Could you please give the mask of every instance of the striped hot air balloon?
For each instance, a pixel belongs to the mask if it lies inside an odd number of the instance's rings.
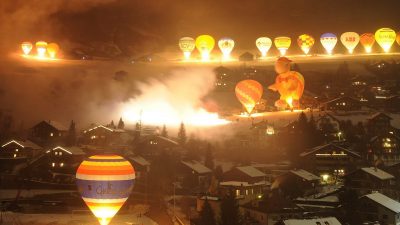
[[[397,44],[398,43],[399,46],[400,44],[400,30],[397,34],[396,39]]]
[[[320,40],[320,41],[322,45],[325,49],[329,55],[331,55],[337,43],[337,36],[335,34],[331,33],[325,33],[321,35]]]
[[[371,53],[373,45],[374,45],[375,41],[375,39],[374,34],[370,33],[365,33],[360,36],[360,42],[364,48],[367,53]]]
[[[79,191],[85,203],[96,217],[101,225],[107,225],[123,205],[128,198],[133,188],[135,177],[135,172],[133,167],[130,163],[122,157],[117,155],[94,155],[83,161],[78,168],[76,175],[76,183]]]
[[[240,102],[245,108],[248,113],[250,114],[253,110],[255,106],[260,100],[261,98],[263,93],[263,89],[262,85],[258,82],[254,80],[245,80],[241,81],[236,85],[235,90],[236,96]]]
[[[315,40],[312,36],[307,34],[302,34],[304,35],[300,35],[297,40],[298,45],[306,55],[308,54],[310,49],[311,49],[315,42]]]

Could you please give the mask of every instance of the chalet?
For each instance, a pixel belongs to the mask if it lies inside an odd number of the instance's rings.
[[[90,128],[83,131],[82,140],[82,144],[86,145],[97,146],[109,146],[116,142],[118,142],[121,138],[122,134],[124,134],[126,130],[120,129],[116,129],[101,125],[97,126],[94,126]]]
[[[359,164],[361,163],[362,159],[358,153],[354,152],[347,148],[342,147],[332,143],[314,147],[309,151],[301,153],[300,156],[303,160],[305,168],[306,168],[322,177],[325,182],[331,182],[336,181],[338,177],[342,177],[347,173],[356,169]]]
[[[355,171],[344,176],[344,186],[346,189],[355,190],[359,195],[363,195],[368,194],[375,191],[378,191],[387,195],[392,196],[396,196],[397,194],[395,188],[395,178],[393,175],[386,172],[378,168],[374,167],[364,167],[366,168],[361,168]]]
[[[239,61],[253,61],[254,59],[254,55],[248,52],[246,52],[242,54],[239,56]]]
[[[341,225],[341,223],[334,217],[323,217],[325,218],[320,218],[302,219],[289,219],[283,220],[276,224],[277,225]]]
[[[336,140],[341,141],[340,128],[340,121],[335,117],[329,113],[324,113],[326,114],[321,115],[315,120],[316,126],[316,128],[322,132],[323,132],[324,135],[329,136],[330,136],[332,140]]]
[[[267,180],[266,179],[266,174],[264,173],[252,166],[242,166],[238,167],[235,167],[228,171],[223,174],[223,181],[235,181],[251,183],[255,183],[263,181]]]
[[[76,173],[76,171],[80,164],[84,159],[86,155],[84,151],[80,148],[76,146],[68,147],[60,146],[51,149],[46,152],[47,156],[48,170],[52,173],[53,179],[63,180],[65,179],[73,181]]]
[[[387,133],[393,131],[393,127],[391,126],[391,122],[392,118],[386,114],[384,113],[379,112],[372,115],[368,118],[367,119],[367,123],[366,125],[370,134],[377,135],[383,133]]]
[[[276,197],[272,197],[265,200],[256,200],[240,206],[240,208],[243,213],[244,219],[252,224],[269,225],[274,225],[280,220],[284,219],[297,218],[302,218],[304,210],[299,207],[295,204],[289,200],[278,196]]]
[[[282,175],[277,177],[272,184],[271,189],[274,190],[278,189],[283,191],[287,195],[292,197],[307,196],[316,193],[316,189],[320,182],[320,177],[317,176],[305,170],[301,169],[294,169]]]
[[[369,149],[367,155],[367,159],[372,163],[378,162],[382,162],[384,165],[389,166],[393,164],[400,163],[400,138],[392,133],[384,132],[382,134],[375,136],[371,138],[368,145]]]
[[[151,157],[152,156],[157,155],[164,151],[165,150],[169,151],[172,150],[176,150],[180,148],[179,143],[169,138],[158,135],[149,135],[141,136],[140,139],[135,148],[135,153],[142,155]]]
[[[44,146],[54,146],[58,144],[62,144],[64,141],[65,136],[68,130],[68,128],[61,123],[56,121],[52,121],[48,120],[50,121],[42,121],[31,128],[31,134],[32,140]]]
[[[38,156],[43,153],[43,148],[29,140],[11,140],[1,145],[0,152],[0,165],[1,171],[7,171],[11,169],[18,164],[27,162]]]
[[[361,197],[358,202],[357,214],[358,213],[363,221],[367,221],[370,222],[379,221],[379,224],[387,224],[387,225],[391,224],[395,225],[396,224],[400,224],[400,203],[397,201],[385,195],[378,192],[375,192]]]
[[[181,161],[181,163],[179,169],[179,175],[178,179],[182,184],[183,187],[188,188],[196,188],[200,190],[205,190],[209,186],[211,178],[212,172],[212,170],[208,168],[199,162],[194,160],[190,160],[192,161]]]
[[[341,96],[343,97],[336,98],[332,100],[325,102],[320,105],[320,109],[326,111],[357,111],[361,110],[362,106],[361,102],[359,100],[345,96]]]
[[[150,170],[150,167],[151,163],[142,157],[140,156],[130,156],[132,157],[128,157],[128,159],[131,163],[133,166],[135,170],[135,175],[137,180],[139,180],[145,177]]]

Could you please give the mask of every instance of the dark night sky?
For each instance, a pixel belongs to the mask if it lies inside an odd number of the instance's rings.
[[[2,0],[0,7],[4,11],[0,19],[0,25],[3,30],[8,29],[12,40],[22,40],[29,36],[37,38],[47,38],[51,37],[71,41],[89,42],[98,40],[105,41],[116,39],[124,42],[128,42],[132,45],[141,44],[143,38],[148,38],[157,43],[150,46],[157,48],[174,44],[180,36],[195,36],[202,33],[208,33],[216,37],[229,36],[235,39],[239,45],[247,47],[252,44],[257,36],[264,35],[273,37],[279,35],[297,36],[302,33],[309,33],[317,37],[324,32],[340,33],[345,31],[372,32],[381,27],[390,27],[400,31],[400,0],[346,0],[253,0],[249,1],[217,0],[164,0],[154,1],[132,0],[29,0]]]

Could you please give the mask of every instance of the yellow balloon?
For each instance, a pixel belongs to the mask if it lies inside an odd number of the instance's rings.
[[[195,40],[193,38],[189,37],[184,37],[179,40],[179,46],[184,55],[185,59],[189,59],[192,51],[194,50],[195,46]]]
[[[30,42],[24,42],[21,44],[21,48],[23,52],[25,55],[29,55],[29,54],[31,51],[33,47],[32,43]]]
[[[346,47],[350,54],[352,54],[355,48],[358,44],[360,40],[360,37],[358,33],[352,32],[346,32],[342,34],[340,39],[341,39],[342,44]]]
[[[283,56],[285,55],[288,48],[290,47],[291,43],[291,38],[289,37],[276,37],[274,40],[275,45],[276,47],[280,52],[281,56]]]
[[[272,40],[270,38],[266,37],[259,37],[256,41],[256,45],[258,49],[261,53],[262,57],[266,57],[267,53],[271,47],[272,45]]]
[[[55,58],[59,50],[59,45],[55,43],[51,43],[47,45],[47,51],[49,55],[51,58]]]
[[[35,47],[36,45],[37,56],[42,58],[46,57],[47,47],[47,42],[43,41],[38,41],[37,43],[36,41]]]
[[[213,37],[209,35],[201,35],[197,37],[196,40],[195,44],[197,49],[200,53],[202,58],[202,60],[209,60],[211,51],[213,50],[215,43],[215,41]]]
[[[396,32],[393,30],[389,28],[382,28],[378,30],[377,30],[375,34],[375,39],[380,46],[381,46],[384,51],[385,52],[389,52],[391,47],[395,41],[396,39]]]

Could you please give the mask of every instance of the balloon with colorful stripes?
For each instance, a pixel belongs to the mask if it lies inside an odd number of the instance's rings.
[[[248,79],[250,80],[245,80],[241,81],[236,85],[235,90],[236,95],[238,99],[245,108],[248,113],[250,114],[253,110],[255,106],[260,100],[262,96],[263,92],[263,88],[261,84],[254,80],[252,80]]]
[[[135,171],[131,163],[120,156],[116,155],[94,155],[83,161],[77,170],[76,175],[76,183],[79,191],[85,203],[96,217],[101,225],[107,225],[123,205],[128,198],[134,186],[135,175]]]

